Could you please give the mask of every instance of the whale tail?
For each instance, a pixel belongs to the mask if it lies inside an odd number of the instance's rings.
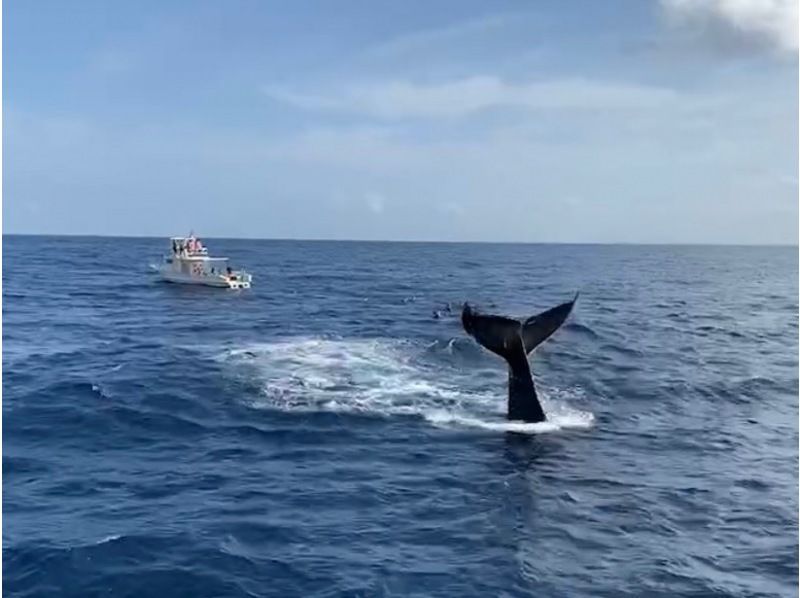
[[[551,336],[556,331],[562,326],[571,312],[580,293],[576,293],[572,300],[542,312],[529,318],[522,323],[522,332],[526,353],[527,355]]]
[[[465,304],[462,313],[462,324],[466,332],[475,338],[482,346],[505,359],[509,368],[508,419],[534,423],[544,421],[546,417],[537,396],[527,356],[532,351],[554,333],[567,319],[578,297],[577,293],[572,300],[542,312],[521,322],[517,320],[501,316],[480,314],[473,310],[469,304]]]

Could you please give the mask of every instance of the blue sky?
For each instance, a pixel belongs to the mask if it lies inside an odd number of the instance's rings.
[[[798,243],[798,67],[797,0],[702,0],[353,2],[177,1],[138,2],[5,0],[3,18],[3,216],[5,233],[168,235],[195,231],[205,236],[471,241],[704,243]]]

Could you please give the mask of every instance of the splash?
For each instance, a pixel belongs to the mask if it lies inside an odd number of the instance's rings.
[[[356,339],[336,340],[304,338],[288,339],[229,350],[218,356],[218,360],[231,367],[233,372],[255,378],[260,388],[259,396],[249,399],[252,407],[290,411],[326,411],[369,414],[386,417],[401,415],[420,417],[438,427],[460,427],[534,434],[570,428],[587,428],[593,424],[593,414],[571,409],[565,401],[579,393],[575,391],[543,390],[541,394],[549,421],[535,424],[506,421],[505,374],[494,362],[487,369],[471,363],[467,364],[452,360],[453,342],[435,343],[426,347],[412,342],[390,339]]]
[[[534,434],[559,431],[565,429],[588,429],[594,424],[594,415],[588,412],[572,411],[567,413],[553,414],[548,414],[548,420],[540,423],[530,423],[511,421],[488,421],[470,417],[466,417],[442,411],[425,414],[425,418],[433,424],[441,427],[460,426],[502,432],[514,432],[524,434]]]

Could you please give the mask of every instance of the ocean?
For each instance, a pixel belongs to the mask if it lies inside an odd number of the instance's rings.
[[[798,255],[797,247],[616,246],[206,240],[212,254],[224,254],[254,274],[253,289],[241,292],[159,283],[147,266],[169,248],[165,239],[4,236],[3,247],[3,590],[5,596],[225,597],[280,596],[786,597],[798,595]],[[523,318],[567,300],[581,291],[569,322],[533,354],[531,364],[549,421],[538,425],[506,422],[506,365],[465,335],[458,317],[464,300],[490,312]]]

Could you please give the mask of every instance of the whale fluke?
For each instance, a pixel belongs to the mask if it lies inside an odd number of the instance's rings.
[[[563,303],[529,318],[522,325],[522,335],[526,351],[528,354],[539,345],[546,340],[565,322],[578,298],[579,294],[577,292],[571,301]]]
[[[479,314],[466,302],[462,312],[462,323],[465,331],[476,339],[482,346],[505,359],[509,367],[508,398],[508,419],[533,423],[545,421],[546,417],[537,396],[527,355],[548,338],[564,323],[571,312],[578,297],[577,293],[572,300],[542,312],[527,319],[523,322],[502,316]]]

